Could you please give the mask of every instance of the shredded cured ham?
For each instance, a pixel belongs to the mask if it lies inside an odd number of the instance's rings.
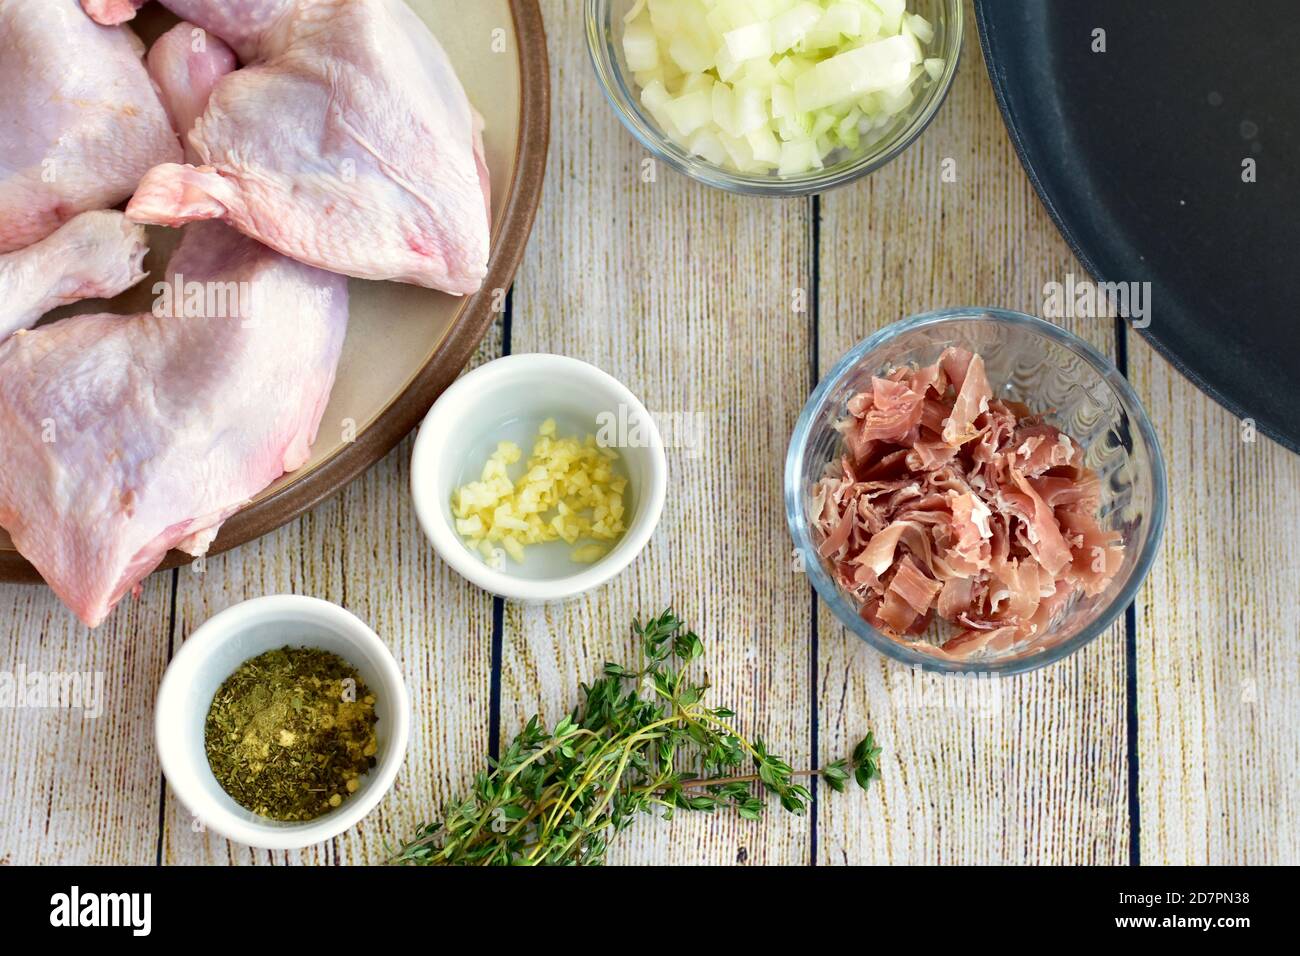
[[[1104,528],[1099,517],[1101,480],[1084,465],[1082,446],[1021,403],[995,397],[982,357],[965,349],[948,348],[932,366],[896,368],[847,402],[848,415],[838,426],[844,437],[844,452],[812,490],[814,522],[820,539],[819,551],[838,585],[856,598],[863,618],[887,635],[935,656],[963,659],[998,654],[1030,643],[1045,633],[1077,594],[1093,596],[1105,591],[1123,563],[1122,535]],[[939,645],[919,640],[937,616],[957,629]]]

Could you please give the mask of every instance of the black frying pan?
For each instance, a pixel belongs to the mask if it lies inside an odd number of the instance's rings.
[[[1086,0],[975,0],[985,60],[1012,140],[1043,202],[1086,269],[1101,282],[1151,282],[1150,325],[1141,331],[1174,365],[1216,400],[1294,451],[1300,451],[1300,316],[1294,293],[1300,285],[1300,6],[1281,0]],[[1255,182],[1243,182],[1244,160],[1254,160]],[[1104,30],[1105,53],[1094,52],[1098,29]]]

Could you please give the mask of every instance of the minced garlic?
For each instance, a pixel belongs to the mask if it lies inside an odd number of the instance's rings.
[[[593,434],[584,440],[556,437],[556,421],[549,419],[543,422],[522,476],[512,482],[507,469],[521,460],[523,451],[513,442],[501,441],[482,469],[481,479],[456,489],[451,500],[456,529],[470,547],[479,551],[490,566],[500,567],[503,554],[522,562],[526,545],[562,540],[571,545],[585,538],[595,541],[573,548],[570,557],[579,563],[592,563],[609,551],[609,544],[624,534],[624,494],[628,481],[613,471],[619,456],[615,450],[599,447]]]

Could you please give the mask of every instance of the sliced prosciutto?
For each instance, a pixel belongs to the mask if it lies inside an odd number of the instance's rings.
[[[1099,514],[1101,481],[1083,462],[1082,446],[1021,403],[994,396],[981,355],[951,347],[931,366],[895,368],[847,403],[848,414],[838,427],[844,437],[844,452],[811,491],[820,552],[838,585],[856,599],[862,617],[882,632],[929,654],[961,659],[998,654],[1033,642],[1047,631],[1076,595],[1097,596],[1109,586],[1124,560],[1121,534],[1105,529]],[[937,617],[957,629],[938,646],[919,639]]]

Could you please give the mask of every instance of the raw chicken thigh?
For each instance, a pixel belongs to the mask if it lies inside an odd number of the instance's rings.
[[[181,148],[141,60],[144,46],[129,28],[97,26],[80,8],[76,0],[0,0],[0,159],[0,253],[11,252],[41,240],[81,212],[110,208],[130,196],[145,172],[158,164],[180,162]]]
[[[346,279],[287,259],[219,223],[201,223],[188,228],[168,270],[173,288],[184,278],[185,294],[172,296],[173,314],[78,316],[11,337],[0,349],[0,441],[6,452],[0,472],[0,524],[64,602],[92,628],[175,547],[195,555],[205,553],[222,522],[275,480],[306,463],[331,390],[346,330],[348,309]],[[234,57],[212,38],[204,51],[193,51],[184,23],[159,41],[150,57],[171,111],[181,125],[201,107],[206,87]],[[234,295],[234,307],[208,315],[207,303]]]
[[[166,164],[148,172],[126,212],[135,221],[175,226],[196,220],[218,219],[300,261],[353,276],[409,282],[457,294],[477,292],[486,276],[489,246],[489,178],[483,155],[482,126],[441,46],[403,0],[166,0],[165,6],[228,41],[248,65],[220,81],[188,141],[197,155],[190,165]]]
[[[110,298],[131,287],[143,278],[142,262],[147,250],[144,227],[128,222],[122,213],[113,210],[82,213],[39,242],[18,251],[0,255],[0,342],[17,330],[29,328],[47,312],[62,305],[89,298]]]
[[[247,283],[256,290],[256,309],[229,318],[85,315],[13,335],[0,349],[0,430],[6,453],[0,473],[0,521],[20,551],[87,626],[94,626],[176,546],[195,555],[205,553],[222,522],[278,477],[305,464],[332,386],[348,317],[346,291],[322,287],[320,271],[286,261],[219,224],[204,224],[187,233],[172,265],[190,283]]]

